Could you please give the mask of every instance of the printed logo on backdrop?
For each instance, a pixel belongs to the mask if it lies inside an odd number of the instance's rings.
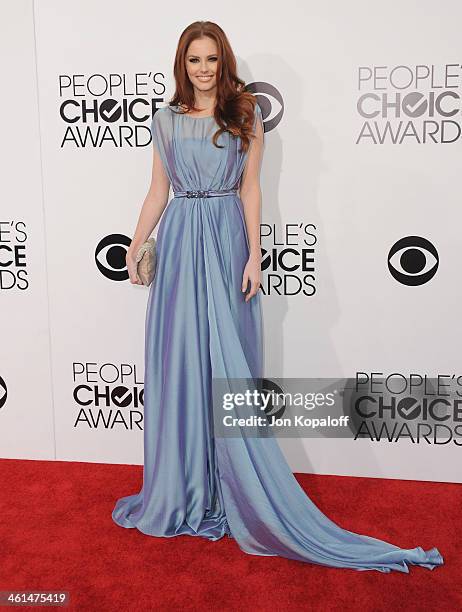
[[[315,280],[315,246],[317,242],[316,225],[304,223],[288,223],[281,226],[274,224],[261,224],[260,229],[262,250],[262,275],[261,290],[263,295],[284,296],[292,296],[301,295],[309,297],[314,295],[316,291]],[[126,261],[126,254],[132,240],[126,235],[114,233],[106,236],[100,240],[95,250],[95,262],[98,269],[105,278],[115,281],[126,281],[129,277]]]
[[[96,74],[62,74],[58,76],[58,100],[59,116],[63,127],[60,147],[71,146],[75,148],[100,148],[104,146],[111,146],[119,148],[145,146],[151,141],[150,122],[157,108],[163,104],[166,90],[165,73],[152,71],[129,74],[122,73]],[[262,112],[265,132],[274,129],[281,120],[284,110],[283,100],[279,91],[267,82],[254,82],[245,87],[256,96]]]
[[[59,97],[57,101],[59,116],[62,126],[61,147],[86,148],[100,148],[106,146],[119,148],[145,146],[151,142],[150,123],[156,109],[163,102],[166,89],[165,76],[162,72],[151,71],[128,74],[124,73],[92,74],[62,74],[58,76],[58,87]]]
[[[28,238],[25,222],[19,221],[0,221],[0,290],[6,291],[16,288],[22,290],[28,289],[29,285],[27,266],[27,259],[26,242]]]
[[[419,286],[428,282],[435,276],[439,263],[439,255],[434,245],[426,239],[418,236],[407,236],[397,241],[390,250],[388,256],[388,267],[390,272],[395,279],[403,285],[412,286]]]
[[[461,137],[461,115],[462,65],[458,63],[451,64],[433,64],[382,66],[359,66],[357,70],[357,112],[361,121],[355,143],[389,144],[398,145],[405,143],[430,144],[448,144],[458,141]]]
[[[102,275],[111,280],[118,281],[126,281],[129,277],[128,270],[126,264],[126,254],[131,242],[130,238],[123,234],[111,234],[101,239],[95,250],[95,261],[98,269]]]
[[[314,295],[316,291],[315,280],[315,246],[317,242],[316,226],[312,224],[300,222],[301,223],[271,224],[262,223],[260,227],[260,233],[262,252],[262,261],[261,268],[264,273],[262,277],[261,288],[263,295],[284,296],[294,296],[301,295],[309,297]]]
[[[284,104],[281,92],[272,85],[266,82],[260,82],[256,81],[246,85],[245,89],[257,97],[257,102],[262,112],[263,125],[265,133],[275,129],[282,119],[284,112]]]
[[[345,411],[351,415],[350,425],[356,439],[368,439],[372,441],[392,443],[407,441],[413,444],[436,445],[454,444],[462,447],[462,376],[455,373],[440,374],[430,377],[426,374],[412,373],[408,375],[397,372],[386,375],[378,372],[366,373],[357,371],[356,377],[347,387],[344,397]]]
[[[5,381],[0,375],[0,409],[3,408],[6,403],[8,393],[7,392],[7,386]]]
[[[143,417],[144,387],[143,381],[138,380],[136,365],[107,363],[101,364],[94,362],[73,362],[72,367],[73,426],[80,429],[105,429],[142,430]]]

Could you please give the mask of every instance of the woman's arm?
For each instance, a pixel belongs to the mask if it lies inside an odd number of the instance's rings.
[[[140,213],[134,236],[126,255],[126,261],[131,283],[136,284],[142,284],[137,275],[136,269],[137,265],[135,261],[137,251],[140,247],[149,237],[155,228],[167,204],[170,185],[170,181],[165,171],[158,149],[154,143],[153,148],[153,158],[151,183]]]
[[[260,173],[264,147],[264,132],[259,109],[256,109],[257,117],[255,129],[255,138],[252,139],[241,182],[240,191],[240,197],[243,203],[247,231],[249,242],[249,258],[243,274],[242,291],[245,292],[248,286],[248,281],[251,281],[251,288],[245,299],[247,301],[257,293],[260,287],[261,265],[260,222],[261,194],[260,179]]]

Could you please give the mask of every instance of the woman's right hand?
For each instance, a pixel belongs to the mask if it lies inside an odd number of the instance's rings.
[[[142,282],[137,273],[136,253],[129,248],[126,254],[126,263],[129,275],[130,281],[133,284],[140,284],[141,286]]]

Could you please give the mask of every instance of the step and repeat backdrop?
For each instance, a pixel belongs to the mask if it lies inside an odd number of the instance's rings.
[[[236,54],[240,76],[258,99],[265,123],[265,148],[262,172],[262,290],[265,333],[265,377],[285,378],[382,378],[401,382],[433,380],[454,386],[446,396],[448,415],[436,436],[435,425],[415,437],[398,428],[380,432],[368,427],[358,438],[289,438],[279,441],[294,472],[461,482],[462,411],[456,386],[461,383],[461,201],[460,197],[462,72],[459,29],[462,7],[454,1],[446,2],[444,12],[429,1],[384,5],[378,1],[286,2],[282,8],[241,1],[221,6],[205,0],[198,9],[189,3],[161,4],[140,0],[131,3],[45,0],[19,0],[1,4],[2,170],[0,221],[0,457],[143,464],[144,325],[148,289],[130,284],[124,260],[151,177],[152,146],[149,126],[155,109],[167,104],[174,91],[173,60],[179,35],[188,24],[199,19],[213,20],[225,30]],[[415,424],[428,425],[424,405],[405,405],[401,412]]]

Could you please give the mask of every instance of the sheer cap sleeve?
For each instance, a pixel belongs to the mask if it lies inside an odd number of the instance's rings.
[[[159,118],[158,116],[160,111],[160,109],[158,109],[155,113],[152,119],[150,128],[152,139],[153,144],[159,152],[159,143],[158,126],[157,126]]]
[[[253,129],[255,133],[257,124],[257,120],[259,122],[262,128],[264,134],[264,127],[263,123],[262,112],[257,102],[255,105],[255,113]]]

